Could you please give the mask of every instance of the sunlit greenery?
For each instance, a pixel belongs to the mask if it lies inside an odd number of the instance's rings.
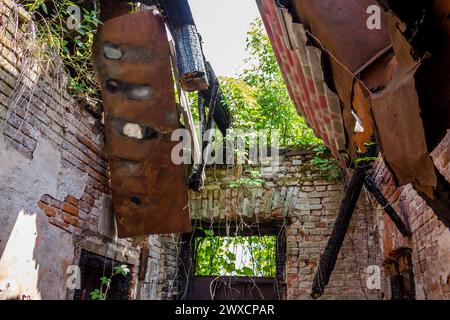
[[[304,118],[298,115],[295,107],[290,98],[268,37],[259,18],[251,24],[247,37],[246,53],[247,57],[244,62],[247,66],[239,77],[218,77],[224,96],[225,102],[232,114],[233,119],[232,128],[246,130],[278,130],[280,134],[279,146],[302,146],[309,147],[322,145],[322,141],[315,136],[312,130],[306,124]],[[189,96],[194,118],[198,120],[197,95],[192,93]]]
[[[233,127],[243,129],[250,129],[261,130],[266,129],[280,131],[280,146],[287,146],[291,145],[312,146],[321,144],[320,140],[315,137],[312,131],[306,124],[303,118],[298,115],[294,105],[290,98],[269,40],[262,25],[261,19],[257,19],[252,24],[247,36],[247,44],[246,51],[248,55],[246,62],[247,67],[239,78],[221,78],[221,83],[227,103],[233,115]]]
[[[274,277],[276,272],[276,236],[225,237],[215,236],[211,230],[204,230],[206,237],[200,237],[196,238],[195,245],[196,259],[195,274],[199,276],[219,276],[228,275],[243,276]]]

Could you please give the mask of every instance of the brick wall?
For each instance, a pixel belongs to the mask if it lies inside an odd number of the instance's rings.
[[[104,140],[102,124],[70,96],[66,89],[67,79],[56,59],[47,55],[35,43],[29,17],[9,0],[0,2],[0,223],[0,298],[71,299],[74,292],[66,290],[67,266],[78,265],[82,249],[132,265],[132,286],[129,298],[152,299],[172,299],[177,297],[177,281],[180,271],[176,266],[180,252],[178,235],[151,236],[148,240],[148,256],[142,254],[140,247],[130,239],[117,239],[111,207],[108,166],[103,149]],[[208,168],[206,190],[201,193],[191,192],[189,204],[194,227],[198,221],[233,222],[237,219],[284,224],[286,236],[286,261],[283,278],[287,286],[287,299],[307,299],[319,258],[328,238],[338,211],[344,188],[341,183],[328,182],[310,165],[311,153],[300,151],[285,155],[276,170],[267,166],[260,169],[264,180],[264,187],[243,185],[232,189],[231,184],[248,169],[255,171],[256,167]],[[413,234],[411,241],[403,238],[370,196],[363,192],[359,201],[335,269],[322,299],[350,298],[367,299],[390,298],[389,274],[383,272],[382,290],[368,290],[366,286],[366,267],[373,265],[379,266],[397,249],[408,248],[412,250],[416,295],[418,299],[450,299],[450,232],[437,220],[432,211],[409,186],[398,188],[381,160],[377,165],[374,175],[379,186],[397,211],[411,227]],[[435,164],[446,178],[450,180],[450,133],[432,154]],[[137,274],[144,263],[148,266],[144,279],[139,281]]]
[[[172,300],[178,297],[177,285],[178,275],[179,270],[178,267],[179,245],[179,235],[163,235],[161,238],[162,253],[159,261],[162,272],[160,272],[158,280],[158,299],[163,300]]]
[[[177,298],[178,260],[178,235],[168,235],[154,236],[150,236],[148,239],[148,244],[149,254],[147,260],[147,268],[145,277],[139,285],[140,289],[139,294],[137,298],[141,300],[172,300]]]
[[[288,299],[305,299],[309,298],[314,277],[320,256],[324,249],[338,213],[343,193],[343,187],[335,184],[328,184],[322,181],[316,181],[297,201],[303,204],[300,209],[290,211],[290,225],[287,229],[287,241],[288,251],[287,259]],[[368,275],[367,268],[374,265],[380,265],[380,251],[374,224],[372,204],[365,191],[363,191],[351,220],[350,225],[329,283],[321,299],[380,299],[382,293],[378,290],[369,290],[366,284]]]
[[[402,236],[382,210],[378,210],[378,222],[381,238],[381,247],[386,258],[392,255],[394,251],[403,248],[408,248],[412,250],[414,276],[415,280],[415,294],[417,299],[450,299],[450,231],[440,222],[432,211],[410,185],[397,188],[391,175],[383,162],[379,161],[376,166],[375,177],[377,183],[397,212],[411,228],[413,235],[410,240]],[[449,132],[431,155],[436,166],[449,182],[450,180],[450,134]],[[391,296],[389,284],[387,280],[383,289],[387,297]]]
[[[283,156],[278,166],[248,167],[217,167],[207,169],[207,182],[203,193],[190,192],[190,209],[194,227],[200,221],[234,225],[236,220],[241,220],[250,225],[256,221],[285,225],[286,243],[286,263],[284,267],[283,279],[287,286],[287,299],[310,299],[312,281],[317,268],[318,261],[330,234],[340,206],[344,188],[341,183],[327,181],[323,176],[310,162],[313,153],[303,150],[292,150]],[[334,271],[329,284],[322,299],[381,299],[381,290],[368,290],[366,284],[368,274],[366,272],[367,267],[373,265],[381,265],[380,249],[373,217],[373,205],[368,196],[363,192],[346,237]],[[233,188],[232,183],[247,170],[260,170],[265,183],[260,187],[245,185]]]
[[[74,291],[66,290],[67,266],[79,264],[81,249],[131,265],[132,277],[129,298],[135,298],[140,287],[137,277],[140,265],[140,247],[130,239],[117,239],[114,219],[111,210],[111,197],[107,159],[103,150],[104,140],[102,124],[70,96],[66,89],[67,78],[57,60],[43,51],[38,42],[33,41],[33,26],[25,12],[10,0],[0,2],[0,226],[0,298],[63,299],[71,299]],[[159,237],[155,237],[156,243],[149,247],[150,253],[149,263],[160,263],[160,255],[169,250],[161,249]],[[163,271],[158,270],[158,277],[165,277]]]
[[[205,192],[190,194],[190,209],[194,226],[200,221],[234,224],[236,219],[252,223],[256,221],[273,223],[286,222],[286,264],[284,268],[284,280],[287,285],[287,299],[309,299],[312,282],[320,255],[323,251],[337,215],[343,194],[343,184],[326,181],[307,165],[311,155],[285,156],[276,171],[265,166],[261,169],[265,182],[263,188],[248,186],[231,189],[230,184],[243,172],[254,167],[208,168]],[[410,186],[396,187],[392,176],[381,159],[374,166],[373,175],[377,184],[398,214],[411,229],[413,235],[410,240],[402,236],[374,198],[364,188],[359,200],[336,265],[322,299],[391,299],[391,274],[385,263],[394,258],[398,250],[411,249],[416,299],[450,299],[450,232],[437,218],[433,212]],[[436,167],[450,181],[450,132],[431,155]],[[381,273],[381,289],[368,290],[369,265],[377,267]]]

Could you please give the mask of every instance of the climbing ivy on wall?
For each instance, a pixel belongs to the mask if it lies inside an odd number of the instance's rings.
[[[330,152],[328,148],[323,145],[318,145],[313,148],[314,154],[314,158],[310,162],[313,168],[321,172],[326,180],[331,181],[339,179],[341,176],[341,172],[337,164],[336,160],[332,157]]]

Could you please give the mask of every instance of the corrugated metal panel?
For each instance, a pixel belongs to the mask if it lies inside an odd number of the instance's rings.
[[[447,46],[416,43],[425,47],[421,61],[418,55],[415,61],[409,64],[410,69],[402,69],[400,65],[406,59],[412,59],[414,48],[403,44],[407,27],[399,19],[394,29],[388,27],[389,13],[380,12],[381,29],[370,30],[366,27],[368,6],[378,3],[374,0],[351,0],[345,1],[323,0],[292,0],[290,11],[277,7],[276,0],[257,0],[263,20],[290,93],[299,111],[337,157],[339,151],[346,152],[353,161],[375,134],[385,160],[399,184],[413,183],[418,189],[431,194],[436,180],[433,164],[428,156],[429,148],[438,142],[448,125],[447,80],[448,70]],[[412,19],[408,30],[422,31],[447,40],[449,36],[441,29],[447,25],[441,21],[448,11],[443,2],[435,2],[435,21],[441,24],[433,27],[427,23],[423,25]],[[325,53],[337,96],[327,88],[323,76],[321,52]],[[364,131],[355,131],[355,122],[361,122]],[[417,7],[418,18],[422,17],[425,8]],[[307,39],[320,46],[321,50],[308,45]],[[293,23],[289,13],[295,15],[295,21],[301,21],[304,25]],[[405,79],[398,75],[403,72],[411,78]],[[431,52],[431,58],[425,56],[425,52]],[[404,16],[412,13],[406,9]]]
[[[286,9],[277,7],[276,2],[271,0],[259,0],[257,1],[262,18],[291,97],[297,107],[299,114],[305,117],[306,121],[313,129],[316,135],[321,138],[336,158],[340,158],[340,151],[345,151],[346,143],[344,125],[342,119],[340,101],[337,95],[329,89],[324,80],[324,73],[322,69],[321,49],[308,45],[304,26],[293,22],[291,15]]]

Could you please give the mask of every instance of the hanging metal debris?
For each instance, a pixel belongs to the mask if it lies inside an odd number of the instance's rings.
[[[171,152],[176,143],[171,141],[171,133],[180,127],[176,106],[169,47],[164,21],[162,16],[150,10],[123,15],[104,22],[98,36],[95,51],[96,69],[101,86],[105,111],[106,146],[110,164],[113,201],[113,210],[116,217],[119,237],[132,237],[141,235],[186,232],[190,231],[185,165],[174,165],[171,159]]]

